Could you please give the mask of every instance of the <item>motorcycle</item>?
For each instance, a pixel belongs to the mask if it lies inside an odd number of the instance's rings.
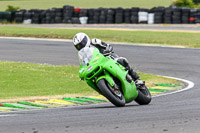
[[[105,97],[113,104],[118,107],[124,107],[126,103],[130,103],[134,100],[136,102],[140,105],[146,105],[150,103],[151,101],[151,95],[145,84],[138,86],[137,87],[135,83],[131,77],[128,73],[128,70],[124,69],[126,68],[116,61],[112,59],[112,56],[105,56],[99,52],[100,51],[96,48],[91,46],[92,47],[85,47],[79,51],[79,61],[80,63],[79,76],[81,80],[85,80],[88,85],[96,91]]]

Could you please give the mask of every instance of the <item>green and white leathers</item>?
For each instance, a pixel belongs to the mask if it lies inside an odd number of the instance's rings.
[[[91,47],[86,47],[82,48],[79,52],[79,57],[80,65],[79,76],[82,80],[86,80],[87,84],[92,88],[104,96],[112,103],[116,106],[120,107],[125,106],[125,103],[129,103],[133,101],[134,99],[137,103],[142,104],[149,104],[151,100],[151,96],[148,90],[144,84],[143,90],[146,90],[143,92],[136,88],[136,86],[130,75],[129,75],[127,70],[120,64],[114,60],[109,56],[105,56],[101,54],[97,48],[90,46]]]

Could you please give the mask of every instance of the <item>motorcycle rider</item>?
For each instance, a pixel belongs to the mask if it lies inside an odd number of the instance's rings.
[[[119,57],[118,55],[114,53],[113,48],[111,45],[104,42],[99,39],[97,39],[95,38],[90,41],[90,39],[87,34],[83,33],[78,33],[74,36],[73,41],[73,43],[76,49],[79,51],[83,48],[86,47],[90,47],[91,45],[97,48],[98,50],[99,48],[100,53],[101,53],[105,56],[111,56],[112,60],[113,59],[125,67],[128,71],[132,78],[136,84],[137,85],[143,85],[144,83],[143,81],[139,79],[139,76],[130,66],[127,59],[123,57]]]

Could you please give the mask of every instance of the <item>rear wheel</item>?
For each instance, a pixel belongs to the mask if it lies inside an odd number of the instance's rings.
[[[122,93],[119,89],[115,89],[114,87],[111,87],[107,81],[104,80],[106,79],[100,79],[97,83],[97,85],[101,91],[104,96],[112,103],[116,106],[118,107],[122,107],[125,106],[125,101],[124,97]]]
[[[138,104],[142,105],[146,105],[150,103],[152,98],[150,93],[148,89],[145,85],[142,85],[142,86],[138,88],[138,96],[135,100]]]

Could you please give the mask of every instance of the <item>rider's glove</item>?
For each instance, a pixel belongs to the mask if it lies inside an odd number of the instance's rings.
[[[113,47],[110,45],[104,42],[99,39],[94,38],[94,39],[91,40],[91,42],[94,46],[101,47],[99,48],[103,50],[100,51],[104,51],[101,53],[105,56],[106,56],[113,52]]]
[[[105,56],[111,54],[113,51],[113,47],[111,45],[107,44],[107,46],[103,52],[104,57]]]
[[[107,46],[103,45],[101,40],[99,39],[94,38],[94,39],[91,40],[92,44],[94,45],[98,45],[102,47],[106,47]]]

